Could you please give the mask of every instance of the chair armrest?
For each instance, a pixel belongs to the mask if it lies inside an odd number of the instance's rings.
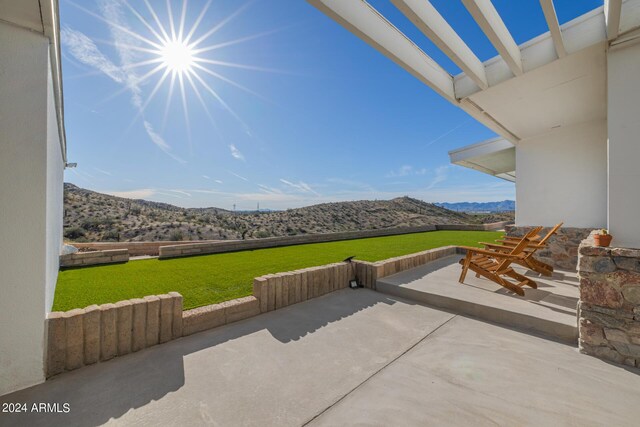
[[[496,258],[505,259],[521,259],[525,257],[522,254],[514,255],[496,251],[482,249],[474,247],[464,246],[458,246],[461,248],[467,250],[468,253],[485,255]]]
[[[479,242],[479,244],[481,244],[485,246],[485,249],[488,248],[500,250],[505,250],[509,251],[513,249],[513,248],[508,246],[494,243],[483,242]]]
[[[500,239],[501,240],[496,240],[497,242],[501,242],[506,248],[507,246],[511,248],[515,247],[519,242],[521,239],[517,241],[507,241]],[[539,244],[535,242],[529,242],[526,248],[544,249],[546,246],[546,244]]]

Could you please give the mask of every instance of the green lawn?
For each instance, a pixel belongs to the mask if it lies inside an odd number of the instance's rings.
[[[354,254],[358,260],[375,261],[449,245],[461,245],[476,246],[478,241],[492,241],[502,236],[499,232],[438,231],[403,235],[314,244],[163,260],[154,259],[135,261],[123,264],[64,270],[59,273],[53,310],[62,311],[149,295],[163,294],[173,291],[180,292],[184,298],[184,308],[188,309],[251,295],[253,278],[267,274],[288,271],[340,261]]]

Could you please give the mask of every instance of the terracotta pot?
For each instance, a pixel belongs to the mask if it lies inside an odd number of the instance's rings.
[[[604,247],[608,247],[610,244],[612,240],[612,236],[608,234],[607,235],[597,234],[595,235],[594,236],[594,240],[595,246]]]

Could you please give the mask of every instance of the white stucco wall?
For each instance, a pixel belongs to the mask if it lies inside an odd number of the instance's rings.
[[[563,221],[566,227],[597,228],[605,227],[607,216],[606,208],[607,188],[607,129],[605,120],[601,120],[560,128],[540,136],[521,141],[516,146],[516,165],[517,171],[516,194],[516,224],[523,226],[537,225],[550,226]]]
[[[0,395],[44,381],[44,319],[51,306],[57,273],[57,258],[61,236],[62,170],[63,166],[52,100],[49,63],[49,40],[42,35],[0,22],[0,183],[0,332]]]
[[[64,169],[65,164],[59,135],[53,84],[50,61],[48,61],[47,100],[47,172],[46,182],[47,184],[46,197],[46,260],[45,309],[48,314],[52,308],[59,267],[59,255],[61,251],[63,242],[62,235],[63,231]]]
[[[608,228],[614,237],[613,246],[640,248],[640,80],[640,43],[626,43],[626,47],[618,47],[610,50],[608,54],[608,117],[609,183]]]

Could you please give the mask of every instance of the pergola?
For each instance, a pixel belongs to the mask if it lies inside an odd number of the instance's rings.
[[[498,52],[498,56],[483,63],[428,0],[391,0],[396,7],[463,71],[460,75],[451,75],[365,0],[308,0],[316,7],[395,62],[446,99],[459,107],[512,144],[554,128],[600,116],[605,116],[606,81],[603,43],[615,43],[619,37],[638,27],[640,12],[640,1],[605,0],[605,5],[560,27],[552,0],[539,0],[550,31],[518,46],[490,0],[461,0],[464,5]],[[478,150],[475,145],[470,147],[464,162],[458,160],[466,154],[460,150],[450,153],[454,163],[480,170],[508,179],[515,174],[515,168],[505,171],[509,164],[502,162],[496,170],[489,167],[479,158],[474,162],[467,156]],[[505,162],[504,144],[493,144],[498,154]],[[571,57],[591,46],[598,46],[592,51]],[[515,154],[512,149],[511,164],[515,165]],[[549,72],[535,72],[543,67]],[[486,146],[481,155],[487,157]]]
[[[516,182],[517,209],[516,225],[552,225],[561,221],[573,227],[596,228],[607,226],[619,235],[618,242],[640,248],[640,229],[635,221],[640,205],[636,190],[640,180],[637,164],[632,159],[640,158],[640,146],[637,142],[640,91],[636,77],[640,71],[640,0],[605,0],[604,5],[559,26],[553,0],[539,0],[549,31],[518,46],[491,0],[460,0],[498,53],[496,57],[483,62],[429,0],[390,0],[398,9],[463,72],[453,76],[365,0],[307,0],[314,6],[399,65],[430,88],[496,133],[499,138],[460,148],[449,153],[453,163]]]

